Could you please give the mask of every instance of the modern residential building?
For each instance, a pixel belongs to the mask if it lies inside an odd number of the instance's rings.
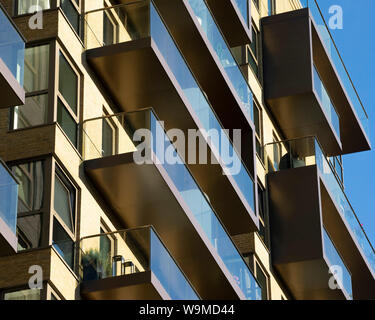
[[[375,299],[375,252],[345,192],[342,155],[370,150],[367,114],[328,28],[317,1],[283,0],[0,0],[0,159],[0,277],[0,300],[161,299],[196,300],[200,299],[267,300],[311,299]]]

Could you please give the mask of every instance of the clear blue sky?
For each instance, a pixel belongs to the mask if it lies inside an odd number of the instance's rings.
[[[331,30],[331,31],[345,63],[365,107],[370,119],[370,137],[373,149],[375,146],[375,40],[375,0],[317,0],[326,18],[329,18],[328,8],[332,5],[340,5],[343,9],[343,14],[344,22],[342,30]],[[375,245],[375,171],[372,165],[375,165],[375,150],[344,156],[344,174],[346,193],[353,206],[374,247]]]

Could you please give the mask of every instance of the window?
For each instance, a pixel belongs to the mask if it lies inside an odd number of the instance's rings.
[[[57,121],[74,146],[77,146],[78,140],[77,136],[78,132],[78,128],[77,124],[72,116],[64,105],[60,99],[58,99],[57,112]]]
[[[56,172],[55,177],[54,203],[54,209],[61,219],[65,224],[68,229],[74,233],[75,227],[75,216],[76,190],[66,178],[60,173]]]
[[[40,300],[41,298],[41,290],[39,289],[23,289],[25,290],[21,290],[9,292],[5,292],[3,296],[3,299],[6,300]]]
[[[19,182],[18,199],[17,233],[18,239],[18,251],[41,247],[40,246],[41,236],[42,214],[44,194],[44,161],[36,161],[23,164],[16,165],[11,168],[13,173]]]
[[[112,261],[114,247],[113,245],[114,239],[110,237],[112,236],[106,235],[102,235],[100,238],[100,250],[99,248],[100,256],[100,260],[103,264],[104,265],[111,265]],[[102,273],[103,271],[102,277],[105,278],[109,276],[111,276],[112,275],[107,273],[111,271],[110,269],[103,268]],[[100,228],[100,234],[104,234],[109,232],[107,231],[102,228]]]
[[[73,269],[74,267],[74,242],[61,225],[55,218],[53,221],[53,246],[56,250],[61,256],[68,265]]]
[[[77,147],[78,141],[78,103],[79,99],[78,94],[79,77],[63,54],[60,51],[59,60],[59,85],[57,109],[57,121],[74,146]]]
[[[114,126],[109,118],[103,118],[102,125],[102,156],[104,157],[113,155],[115,151],[115,130]]]
[[[18,251],[20,251],[38,248],[41,246],[42,222],[42,216],[40,212],[39,214],[19,215],[17,219],[17,225],[18,247]]]
[[[103,17],[103,42],[104,46],[114,44],[115,42],[115,28],[114,24],[111,19],[108,12],[104,12]]]
[[[256,262],[256,278],[262,290],[262,300],[267,300],[268,298],[268,278],[263,271],[258,262]]]
[[[274,132],[273,137],[273,161],[272,163],[274,170],[278,171],[279,170],[279,166],[281,158],[281,147],[279,143],[276,143],[279,141]]]
[[[42,10],[51,9],[50,0],[18,0],[17,5],[17,9],[16,11],[18,15],[25,14],[29,13],[30,8],[33,6],[39,6]]]
[[[263,135],[262,116],[262,112],[254,100],[253,107],[253,111],[255,128],[256,144],[256,150],[257,154],[261,160],[263,162],[264,162],[263,143]]]
[[[269,243],[269,229],[268,218],[266,202],[266,197],[265,190],[258,182],[258,205],[259,227],[259,235],[263,241],[267,248],[270,248]]]
[[[252,26],[252,41],[250,45],[247,50],[247,62],[257,77],[258,79],[260,75],[259,68],[259,31],[254,27],[256,26]]]
[[[60,6],[67,18],[73,28],[78,35],[81,36],[80,15],[80,9],[79,4],[80,0],[59,0],[61,1]]]
[[[26,94],[25,105],[16,107],[12,109],[11,126],[10,126],[12,130],[41,125],[47,123],[48,105],[48,94],[49,72],[49,64],[50,46],[48,45],[41,45],[25,48],[25,55],[24,87]]]
[[[59,91],[69,106],[76,115],[77,113],[77,105],[78,101],[77,97],[78,93],[78,76],[73,70],[69,63],[62,53],[60,51],[59,60]]]
[[[41,209],[43,204],[44,184],[44,170],[42,161],[36,161],[18,165],[12,167],[12,171],[17,178],[20,183],[18,193],[18,213],[37,211]]]
[[[76,219],[76,197],[77,193],[76,189],[70,181],[65,176],[60,169],[57,168],[55,173],[54,194],[54,207],[53,230],[53,246],[71,268],[74,269],[74,252],[75,254],[74,246]]]

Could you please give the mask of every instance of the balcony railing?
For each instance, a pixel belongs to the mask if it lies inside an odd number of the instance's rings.
[[[336,110],[326,89],[314,64],[313,71],[314,86],[320,100],[322,106],[329,121],[333,127],[338,137],[340,137],[340,126],[339,117]]]
[[[150,129],[150,135],[147,139],[150,143],[150,147],[155,157],[153,161],[162,165],[182,198],[185,202],[193,214],[197,222],[204,232],[206,236],[247,299],[252,300],[261,299],[261,289],[242,257],[233,243],[230,236],[224,228],[211,205],[197,183],[194,178],[168,137],[151,109],[147,109],[128,113],[125,113],[89,120],[84,123],[84,156],[85,160],[123,153],[131,150],[127,136],[133,137],[137,129]],[[116,133],[112,141],[119,141],[114,146],[110,139],[104,139],[101,133],[104,121],[109,122]],[[130,124],[137,123],[141,114],[148,113],[149,120],[142,128],[135,128]],[[168,161],[167,156],[173,154],[173,165]],[[171,222],[171,228],[173,228],[173,222]]]
[[[109,233],[100,234],[83,238],[80,242],[80,266],[81,280],[85,281],[105,279],[111,277],[122,276],[149,271],[153,273],[172,300],[199,300],[199,297],[188,280],[170,254],[152,227],[143,227],[141,228],[131,229]]]
[[[18,183],[2,160],[0,160],[0,217],[6,224],[13,233],[16,234],[17,214],[18,192]]]
[[[369,124],[368,115],[364,107],[347,69],[337,47],[317,1],[318,0],[301,0],[302,7],[308,7],[313,17],[315,22],[318,26],[318,31],[324,43],[325,48],[334,65],[343,86],[353,107],[354,107],[356,114],[361,123],[363,128],[369,138]]]
[[[354,240],[365,258],[369,267],[375,275],[375,251],[366,234],[364,229],[359,221],[357,216],[341,186],[341,185],[334,172],[335,172],[327,158],[323,152],[319,143],[314,137],[307,137],[298,139],[283,141],[265,145],[265,153],[269,158],[272,164],[270,169],[276,171],[301,167],[316,165],[319,171],[323,181],[337,207],[342,218],[346,223],[355,239]]]
[[[213,48],[218,58],[237,94],[242,105],[242,107],[246,114],[250,116],[250,117],[253,122],[253,103],[252,92],[240,69],[229,48],[229,46],[226,42],[211,13],[205,1],[206,0],[188,0],[188,2],[192,8],[195,15],[202,29]],[[238,0],[236,2],[240,4],[248,1]],[[243,9],[246,5],[242,5]],[[246,8],[246,16],[247,14],[247,6]]]
[[[197,82],[165,25],[154,6],[152,1],[137,1],[127,5],[121,5],[95,10],[87,13],[85,18],[86,22],[86,48],[90,49],[113,44],[128,42],[148,37],[152,38],[176,79],[186,98],[200,122],[199,127],[208,133],[213,132],[219,133],[220,139],[211,138],[210,142],[213,146],[212,150],[227,172],[232,177],[250,208],[255,214],[255,192],[254,181],[228,137],[205,95]],[[231,173],[238,168],[228,167],[229,163],[240,164],[239,172]],[[103,25],[97,22],[103,20]],[[229,147],[229,151],[222,149]],[[220,132],[225,132],[222,136]]]
[[[0,57],[11,72],[20,85],[23,86],[24,74],[24,65],[25,45],[24,41],[6,13],[0,4]]]
[[[336,270],[332,269],[329,271],[333,272],[337,282],[339,283],[341,289],[345,291],[348,297],[351,299],[353,298],[352,289],[352,282],[351,275],[332,241],[325,228],[323,226],[323,236],[324,252],[329,262],[330,267],[339,267],[341,272],[335,273]]]

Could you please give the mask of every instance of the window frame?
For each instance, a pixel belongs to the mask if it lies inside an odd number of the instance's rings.
[[[256,47],[255,48],[256,52],[253,52],[253,50],[251,44],[250,45],[246,45],[245,50],[247,51],[245,52],[246,64],[248,65],[259,82],[261,82],[261,78],[260,59],[260,32],[255,24],[252,19],[252,21],[250,31],[251,32],[253,33],[252,38],[252,43],[254,43]],[[251,65],[250,60],[251,58],[255,63],[257,67],[257,72],[255,71]],[[254,29],[254,34],[253,32]]]
[[[53,197],[52,206],[52,218],[56,218],[56,219],[71,238],[74,243],[76,241],[77,219],[77,209],[78,207],[77,202],[77,198],[78,190],[74,183],[68,177],[61,168],[57,164],[53,178],[53,188],[52,193]],[[71,205],[71,201],[69,201],[69,207],[71,211],[71,215],[74,214],[74,220],[71,220],[72,222],[73,231],[69,228],[60,216],[60,214],[55,210],[54,206],[55,192],[56,192],[55,187],[55,178],[59,179],[62,184],[67,190],[71,197],[71,192],[66,185],[67,181],[74,189],[74,209]],[[53,232],[53,220],[52,222],[52,234]]]
[[[79,153],[79,148],[81,140],[79,126],[82,108],[81,105],[81,92],[83,77],[81,73],[74,63],[72,63],[72,59],[66,54],[61,46],[57,43],[55,56],[56,65],[55,93],[56,97],[55,101],[54,114],[54,121],[59,125],[61,130],[65,134],[69,141]],[[60,54],[64,58],[73,71],[77,77],[77,99],[76,103],[77,107],[77,111],[76,114],[69,104],[65,99],[59,89],[60,79]],[[65,108],[68,113],[73,119],[76,124],[76,135],[77,139],[76,144],[74,144],[58,122],[57,117],[58,111],[58,107],[59,99]]]
[[[253,102],[253,109],[257,108],[259,117],[258,119],[259,127],[259,135],[256,129],[256,128],[257,127],[254,127],[255,138],[256,139],[255,143],[259,143],[260,151],[259,149],[260,155],[258,152],[256,144],[255,147],[256,154],[263,165],[264,165],[265,162],[265,158],[263,150],[264,141],[263,122],[263,111],[256,99],[254,97]],[[254,116],[255,117],[255,112],[253,112]],[[254,125],[255,126],[255,122],[254,118]]]
[[[15,114],[16,106],[10,108],[9,123],[9,127],[8,129],[10,132],[20,130],[24,130],[38,127],[46,125],[54,122],[54,116],[53,118],[54,108],[50,106],[54,106],[54,97],[53,97],[55,89],[55,75],[56,71],[55,66],[55,53],[56,41],[34,41],[26,43],[26,50],[30,48],[41,46],[48,46],[49,53],[48,70],[49,75],[48,76],[47,87],[48,88],[29,92],[25,91],[25,99],[43,95],[47,95],[47,105],[44,123],[35,125],[28,126],[21,128],[14,128],[14,119]],[[20,107],[24,107],[22,104]]]

